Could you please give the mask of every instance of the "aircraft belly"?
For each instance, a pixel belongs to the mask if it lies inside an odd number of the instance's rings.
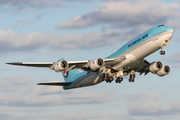
[[[89,86],[97,84],[101,82],[102,82],[102,73],[98,73],[98,74],[94,72],[92,72],[88,74],[83,77],[76,82],[72,87],[72,88],[76,88]]]
[[[142,60],[137,60],[133,62],[124,66],[123,65],[123,70],[126,71],[130,70],[130,69],[134,68],[142,62]]]

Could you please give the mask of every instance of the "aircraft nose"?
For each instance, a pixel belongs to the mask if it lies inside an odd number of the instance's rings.
[[[170,38],[169,41],[171,39],[174,33],[174,30],[171,28],[169,26],[167,30]]]
[[[173,34],[174,32],[175,31],[171,28],[169,31]]]
[[[174,33],[174,30],[172,28],[168,27],[167,26],[166,32],[167,30],[171,37],[172,37]]]
[[[174,33],[174,30],[172,29],[170,30],[171,36],[172,37]]]
[[[172,34],[174,34],[174,30],[172,28]]]

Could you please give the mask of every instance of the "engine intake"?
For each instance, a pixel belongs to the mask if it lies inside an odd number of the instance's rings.
[[[96,70],[97,70],[103,66],[104,66],[105,63],[104,63],[103,59],[100,58],[98,59],[93,60],[90,64],[90,69],[95,71]]]
[[[67,61],[63,60],[60,60],[58,63],[57,61],[54,67],[54,69],[56,72],[60,72],[68,68],[68,64]]]
[[[155,73],[160,70],[161,70],[161,69],[163,66],[162,62],[158,61],[154,62],[150,65],[149,70],[150,72]]]
[[[157,75],[161,77],[170,73],[170,67],[166,65],[167,66],[164,66],[161,70],[157,72]]]

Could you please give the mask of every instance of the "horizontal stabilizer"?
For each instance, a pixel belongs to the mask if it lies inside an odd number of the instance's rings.
[[[67,86],[71,84],[73,82],[56,82],[52,83],[39,83],[36,85],[45,85],[58,86]]]

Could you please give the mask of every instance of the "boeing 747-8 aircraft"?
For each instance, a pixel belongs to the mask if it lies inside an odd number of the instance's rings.
[[[147,62],[144,58],[160,49],[161,49],[160,54],[163,55],[166,53],[163,51],[163,47],[168,45],[173,34],[173,29],[162,25],[157,25],[149,30],[130,41],[123,46],[113,54],[104,59],[98,58],[94,60],[76,61],[67,62],[62,58],[56,62],[44,62],[40,63],[24,62],[18,62],[8,63],[6,64],[16,65],[36,67],[46,67],[51,69],[57,72],[62,72],[65,82],[47,83],[40,83],[37,85],[46,85],[63,86],[64,90],[95,85],[104,81],[111,83],[114,79],[116,83],[121,83],[123,80],[123,76],[129,76],[129,82],[134,82],[135,74],[137,71],[140,75],[144,73],[145,75],[150,72],[157,75],[161,77],[168,74],[170,71],[170,67],[166,65],[163,65],[161,61],[156,61],[151,63]],[[83,70],[85,72],[78,72],[77,69]]]

